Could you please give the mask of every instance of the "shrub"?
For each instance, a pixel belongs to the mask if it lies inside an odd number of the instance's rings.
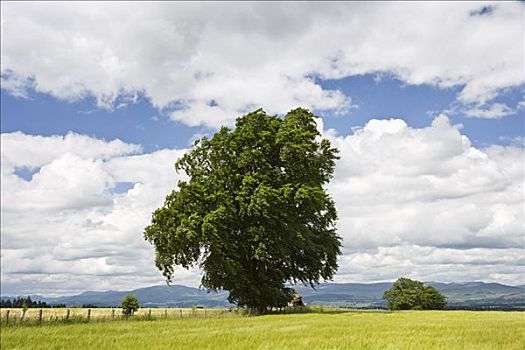
[[[139,308],[139,302],[137,297],[131,294],[127,294],[123,299],[121,303],[122,311],[123,309],[123,314],[125,317],[132,316],[134,312],[136,312]]]
[[[431,286],[425,286],[422,282],[402,277],[395,281],[391,289],[385,292],[383,298],[387,300],[389,310],[442,310],[446,305],[446,298],[435,288]]]

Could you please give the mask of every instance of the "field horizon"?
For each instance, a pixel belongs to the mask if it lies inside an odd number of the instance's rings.
[[[35,301],[43,301],[49,304],[64,304],[71,306],[93,305],[99,307],[111,307],[118,306],[123,297],[129,293],[136,295],[141,305],[146,308],[189,307],[200,305],[207,307],[236,307],[227,301],[228,292],[222,291],[217,293],[198,288],[177,284],[167,285],[156,285],[131,290],[87,291],[75,295],[55,297],[47,297],[40,295],[29,295]],[[432,282],[426,283],[435,287],[447,297],[449,307],[453,309],[481,309],[485,308],[514,309],[519,310],[525,308],[525,287],[483,282],[452,282],[448,283]],[[382,294],[393,285],[389,282],[357,283],[339,283],[331,282],[320,284],[314,289],[300,285],[294,287],[308,305],[323,305],[340,307],[363,308],[385,308],[386,304]],[[16,296],[1,296],[2,300],[11,299]]]

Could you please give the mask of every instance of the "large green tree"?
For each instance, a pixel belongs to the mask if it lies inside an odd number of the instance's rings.
[[[388,308],[392,310],[442,310],[446,305],[446,298],[435,288],[431,286],[425,286],[422,282],[401,277],[394,282],[392,288],[384,293],[384,297],[388,303]]]
[[[156,252],[155,263],[170,283],[176,265],[186,268],[199,265],[203,273],[201,285],[210,290],[226,290],[230,292],[228,300],[239,305],[262,310],[270,306],[284,306],[292,298],[293,290],[284,286],[288,283],[301,283],[313,286],[321,279],[330,280],[337,269],[337,257],[340,253],[341,239],[335,231],[336,211],[334,203],[323,187],[331,180],[338,152],[318,132],[313,114],[305,109],[299,108],[291,111],[282,119],[277,116],[270,116],[260,109],[237,119],[235,129],[221,128],[211,139],[203,138],[195,142],[194,148],[175,163],[177,171],[184,171],[189,177],[189,181],[179,181],[178,188],[167,196],[164,205],[153,213],[151,225],[145,229],[145,239],[154,245]]]

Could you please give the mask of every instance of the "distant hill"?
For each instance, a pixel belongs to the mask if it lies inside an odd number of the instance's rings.
[[[471,306],[475,308],[486,306],[498,306],[503,308],[512,306],[514,308],[525,310],[525,286],[511,286],[494,283],[472,282],[465,283],[452,283],[448,284],[440,283],[430,283],[443,293],[448,299],[448,305],[450,308],[455,307]]]
[[[189,287],[181,285],[159,285],[127,291],[107,291],[101,292],[87,291],[77,295],[52,298],[48,298],[40,296],[30,296],[35,300],[42,300],[49,304],[65,304],[69,306],[79,306],[89,304],[100,306],[118,306],[125,295],[129,293],[136,295],[142,307],[189,307],[199,305],[210,307],[226,306],[227,307],[232,306],[227,300],[228,292],[223,292],[215,293],[196,288]]]
[[[382,307],[386,304],[382,298],[385,291],[391,288],[392,283],[373,283],[369,284],[353,283],[326,283],[318,285],[315,290],[311,288],[302,286],[296,286],[295,288],[298,293],[303,296],[304,301],[309,304],[318,304],[338,306],[345,306],[364,307],[377,306]]]
[[[233,306],[227,300],[228,292],[209,292],[196,288],[179,285],[159,285],[127,291],[112,291],[98,292],[88,291],[78,295],[53,298],[48,298],[38,295],[30,296],[34,300],[40,300],[50,304],[65,304],[69,306],[80,306],[86,304],[91,304],[99,306],[118,306],[122,298],[128,293],[132,293],[138,297],[143,307],[189,307],[197,305],[202,305],[208,307],[228,307]],[[448,308],[489,308],[520,309],[525,310],[525,286],[511,286],[494,283],[475,282],[457,283],[441,283],[431,282],[427,284],[433,285],[448,298]],[[354,307],[375,308],[385,307],[385,302],[382,298],[384,291],[391,287],[391,283],[322,283],[314,289],[303,286],[294,286],[298,293],[302,295],[305,302],[310,305],[317,304]],[[2,295],[2,299],[13,298]]]
[[[428,282],[427,284],[434,286],[447,297],[449,308],[500,308],[504,309],[513,308],[525,310],[525,286],[511,286],[494,283],[475,282],[455,283],[448,283]],[[295,288],[304,298],[307,303],[340,306],[365,307],[386,307],[386,302],[382,297],[385,290],[391,289],[391,283],[374,283],[370,284],[350,283],[335,283],[331,284],[322,284],[315,290],[305,287]]]

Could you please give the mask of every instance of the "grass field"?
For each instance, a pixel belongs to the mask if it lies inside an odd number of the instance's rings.
[[[422,311],[406,312],[361,312],[297,314],[250,317],[166,319],[131,321],[98,322],[79,324],[50,323],[39,326],[10,326],[1,328],[1,349],[310,349],[485,349],[489,350],[506,349],[525,349],[525,313],[516,312]]]

